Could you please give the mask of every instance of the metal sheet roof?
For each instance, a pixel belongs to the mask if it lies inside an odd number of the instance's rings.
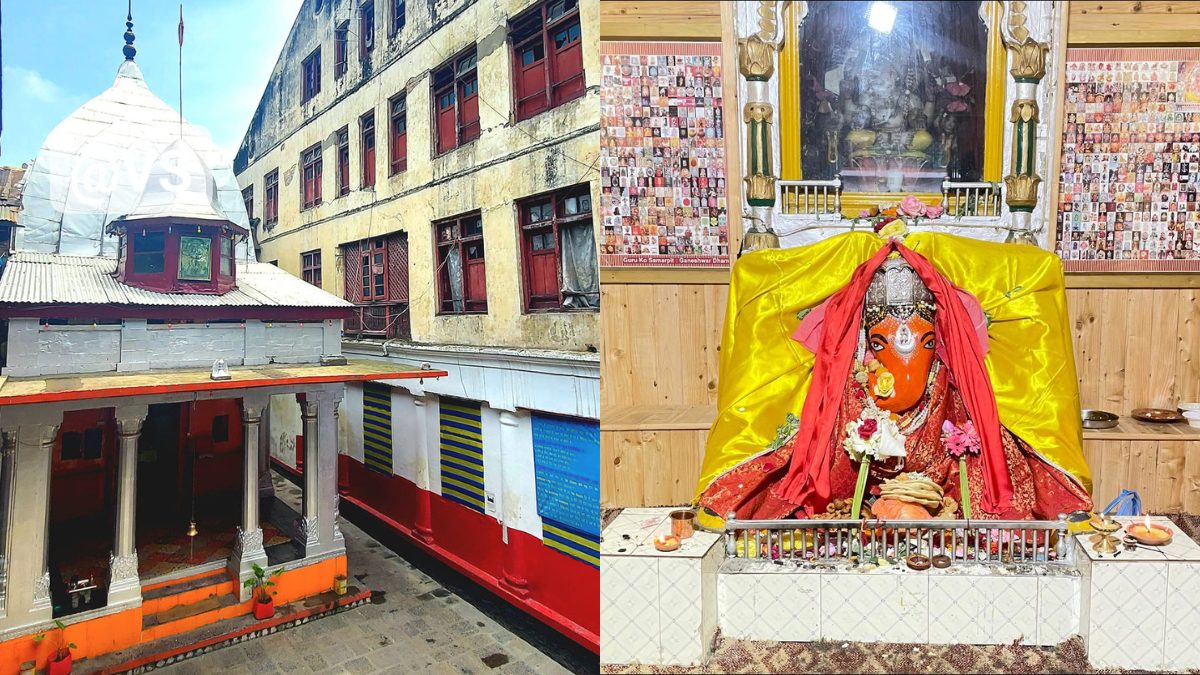
[[[114,277],[117,262],[114,258],[95,256],[79,256],[17,251],[12,253],[0,277],[0,304],[95,304],[200,307],[230,306],[249,307],[339,308],[352,307],[350,303],[302,280],[270,264],[237,260],[237,288],[222,295],[155,292],[123,284]]]

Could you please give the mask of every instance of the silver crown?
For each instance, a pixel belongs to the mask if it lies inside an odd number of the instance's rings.
[[[901,258],[888,258],[874,274],[873,278],[867,289],[864,304],[864,310],[868,326],[876,323],[888,315],[902,319],[906,319],[916,313],[931,321],[936,307],[934,297],[908,262]]]

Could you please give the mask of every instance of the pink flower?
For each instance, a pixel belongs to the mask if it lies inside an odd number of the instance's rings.
[[[868,418],[861,423],[858,428],[858,434],[863,440],[870,438],[878,429],[878,421],[873,418]]]
[[[971,86],[968,84],[960,81],[958,82],[952,82],[946,85],[945,89],[950,95],[958,97],[966,96],[971,90]]]
[[[962,427],[958,427],[947,419],[942,426],[942,438],[945,449],[953,458],[960,458],[965,454],[976,454],[980,453],[981,443],[972,421],[965,422]]]
[[[898,212],[904,215],[911,216],[925,216],[928,206],[918,198],[912,195],[908,195],[902,199],[898,207]]]
[[[959,100],[952,100],[946,106],[946,110],[953,113],[960,113],[968,111],[970,107],[966,102]]]
[[[934,206],[928,206],[925,214],[927,218],[932,219],[936,219],[940,217],[944,214],[944,208],[938,204]]]
[[[869,211],[870,210],[864,209],[859,211],[858,217],[861,218],[869,218],[871,215]]]

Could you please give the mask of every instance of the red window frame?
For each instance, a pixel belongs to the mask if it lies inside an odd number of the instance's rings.
[[[391,5],[391,35],[396,37],[406,24],[406,0],[392,0]]]
[[[435,70],[431,82],[436,154],[442,154],[476,139],[480,134],[477,59],[476,47],[472,45],[468,50]]]
[[[335,51],[335,60],[334,75],[335,79],[340,79],[345,76],[348,70],[348,44],[349,22],[345,21],[335,29],[334,47]]]
[[[321,58],[320,47],[317,47],[302,63],[302,70],[303,74],[302,87],[302,103],[306,103],[320,93],[321,85]]]
[[[407,169],[407,148],[406,95],[402,93],[389,100],[390,122],[390,141],[389,145],[390,175],[394,175]]]
[[[349,144],[348,125],[343,127],[336,132],[337,150],[337,164],[338,196],[344,196],[350,192],[350,151]]]
[[[361,300],[365,302],[382,301],[387,299],[388,273],[388,265],[386,240],[383,236],[371,240],[363,241],[360,247],[359,272],[360,285],[362,292]]]
[[[360,117],[361,177],[361,184],[363,189],[374,188],[376,180],[376,155],[375,111],[371,110]]]
[[[375,46],[375,25],[374,4],[373,0],[368,0],[360,5],[359,48],[360,61],[367,62],[370,58]]]
[[[483,227],[479,211],[449,219],[433,222],[433,229],[438,285],[439,314],[470,314],[487,312],[486,263]],[[456,307],[451,288],[456,280],[462,292],[461,306]],[[454,249],[458,252],[459,266],[457,271],[452,270],[449,258]]]
[[[242,195],[245,209],[249,220],[253,220],[254,216],[254,186],[250,185],[242,190]]]
[[[559,230],[560,226],[585,222],[591,224],[593,217],[590,188],[585,184],[519,201],[517,205],[521,234],[520,238],[525,307],[527,311],[573,311],[563,306],[562,281],[562,241]],[[576,214],[567,213],[571,198],[575,200]],[[580,308],[595,312],[595,308]]]
[[[303,151],[301,156],[302,170],[301,192],[302,202],[302,211],[322,204],[322,176],[323,164],[321,144],[317,143]]]
[[[581,27],[577,0],[547,0],[510,23],[510,39],[512,51],[515,117],[518,122],[582,96],[586,90],[582,60]]]
[[[321,256],[321,249],[301,253],[301,259],[302,279],[307,282],[317,287],[322,287]]]
[[[273,224],[278,222],[278,169],[274,169],[266,174],[264,178],[264,223],[269,224]]]

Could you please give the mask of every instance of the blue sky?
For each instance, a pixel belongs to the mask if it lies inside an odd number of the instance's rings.
[[[111,86],[122,57],[126,0],[3,0],[3,21],[0,47],[3,51],[3,134],[0,138],[0,165],[19,165],[34,158],[44,139],[56,124],[89,99]],[[233,156],[251,117],[302,0],[184,0],[185,36],[183,57],[184,111],[189,122],[208,128],[217,145]],[[133,11],[138,63],[151,90],[178,110],[178,0],[134,0]]]

